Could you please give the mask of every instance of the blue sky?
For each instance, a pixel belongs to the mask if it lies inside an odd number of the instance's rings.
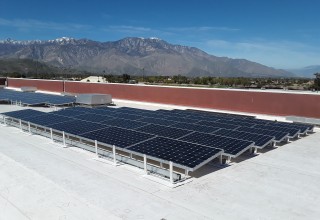
[[[170,43],[197,47],[213,55],[234,58],[244,58],[277,68],[298,68],[310,65],[320,65],[320,19],[319,14],[320,0],[197,0],[164,0],[158,1],[148,0],[115,0],[111,1],[95,0],[86,1],[66,0],[45,1],[35,0],[0,0],[0,39],[31,40],[35,39],[44,40],[59,38],[64,36],[78,38],[86,38],[99,41],[112,41],[127,37],[158,37]]]

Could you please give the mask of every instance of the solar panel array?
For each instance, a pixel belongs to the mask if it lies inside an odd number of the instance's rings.
[[[177,164],[191,168],[197,167],[220,154],[232,157],[236,157],[253,147],[262,148],[274,142],[279,142],[285,140],[289,137],[295,137],[300,133],[304,133],[312,130],[313,126],[309,125],[262,120],[247,116],[232,115],[232,114],[177,110],[161,110],[153,111],[124,107],[120,108],[104,107],[94,108],[75,107],[47,113],[28,109],[14,112],[2,113],[7,117],[18,119],[37,125],[74,135],[78,137],[98,141],[109,146],[115,145],[117,147],[122,148],[162,160],[171,161]]]
[[[23,105],[31,105],[29,106],[36,105],[63,105],[70,104],[75,102],[75,97],[65,96],[52,95],[48,94],[29,92],[23,92],[5,89],[1,89],[0,92],[0,100],[2,101],[15,102],[21,103]]]

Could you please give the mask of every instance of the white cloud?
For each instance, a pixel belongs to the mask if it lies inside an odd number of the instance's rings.
[[[121,25],[117,26],[110,26],[106,29],[110,29],[114,31],[125,32],[148,32],[152,30],[151,28],[145,27],[130,26],[124,25]]]
[[[196,26],[192,27],[170,27],[165,29],[174,32],[196,32],[203,31],[201,32],[218,31],[224,31],[231,32],[238,31],[241,29],[226,27],[222,27],[204,26]]]
[[[11,20],[0,18],[0,26],[4,26],[13,27],[20,29],[33,29],[31,30],[38,29],[42,29],[61,30],[76,30],[87,29],[91,27],[88,25],[79,24],[71,23],[65,23],[47,22],[31,19],[15,19]]]

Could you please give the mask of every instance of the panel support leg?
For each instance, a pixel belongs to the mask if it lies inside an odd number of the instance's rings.
[[[114,144],[113,147],[113,161],[115,166],[117,164],[116,157],[116,150]]]
[[[53,132],[51,127],[50,130],[50,137],[52,142],[54,142],[53,137]]]
[[[173,162],[170,161],[169,163],[169,167],[170,179],[170,183],[174,184],[173,183]]]
[[[223,163],[223,158],[222,153],[219,157],[219,162],[221,166]]]
[[[6,124],[7,119],[4,115],[3,117],[3,120],[4,126],[7,126],[7,122]]]
[[[189,178],[188,177],[188,174],[189,170],[187,169],[185,169],[185,179]]]
[[[144,163],[144,170],[146,174],[148,174],[147,167],[147,159],[146,154],[143,155]]]
[[[63,130],[62,134],[63,142],[63,146],[66,147],[65,133]]]
[[[22,122],[20,118],[19,121],[20,130],[23,131],[22,126]]]
[[[28,121],[28,131],[30,135],[32,134],[31,131],[30,121],[29,123]]]
[[[96,139],[95,142],[95,152],[97,159],[99,157],[98,150],[98,144]]]
[[[228,165],[231,161],[231,156],[227,156],[227,160],[226,162]]]

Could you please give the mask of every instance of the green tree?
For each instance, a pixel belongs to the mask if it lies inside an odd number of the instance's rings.
[[[318,92],[320,89],[320,73],[317,73],[313,74],[317,77],[314,79],[314,87]]]
[[[124,83],[128,83],[130,79],[131,78],[129,74],[123,74],[122,76],[122,80]]]

